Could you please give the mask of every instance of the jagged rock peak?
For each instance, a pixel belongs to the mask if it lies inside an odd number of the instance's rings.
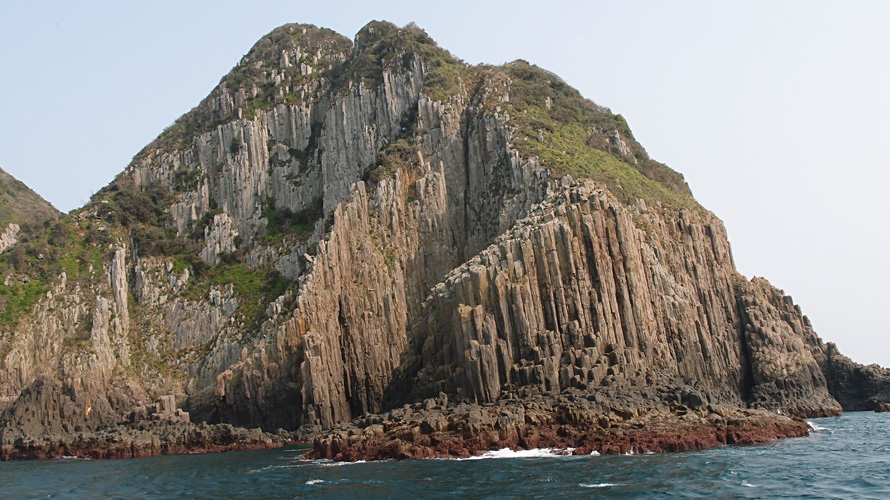
[[[246,85],[266,83],[268,79],[277,77],[280,81],[286,79],[295,79],[312,73],[306,68],[315,68],[319,66],[328,66],[344,61],[352,51],[352,42],[347,38],[329,29],[303,24],[287,24],[274,30],[259,40],[229,73],[221,79],[220,84],[232,87],[242,87]]]
[[[415,44],[420,44],[438,48],[437,43],[421,28],[414,23],[410,23],[400,28],[391,22],[374,20],[365,25],[355,36],[355,51],[359,53],[382,49],[384,44],[390,49],[406,49]],[[447,52],[441,48],[442,52]]]
[[[555,74],[521,60],[499,66],[470,66],[437,45],[422,29],[411,23],[401,28],[384,21],[371,21],[357,33],[354,43],[330,30],[309,25],[289,24],[272,31],[253,47],[200,105],[179,119],[133,159],[136,164],[154,154],[188,149],[200,135],[222,124],[240,120],[253,120],[259,111],[270,111],[277,106],[297,106],[312,110],[310,120],[317,121],[332,98],[343,95],[358,87],[377,90],[384,82],[384,75],[410,72],[419,60],[421,93],[431,100],[451,107],[472,105],[484,113],[499,117],[512,129],[510,144],[524,158],[536,157],[556,177],[589,178],[605,184],[628,204],[642,199],[681,208],[698,208],[682,175],[651,158],[636,140],[624,118],[588,100]],[[415,115],[408,115],[402,127],[419,127]]]

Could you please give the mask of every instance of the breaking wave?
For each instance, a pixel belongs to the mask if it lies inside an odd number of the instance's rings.
[[[578,486],[585,488],[605,488],[619,486],[619,484],[615,483],[594,483],[588,484],[582,483]]]
[[[815,432],[829,430],[828,428],[820,426],[808,420],[807,423],[810,429]]]
[[[515,458],[547,458],[571,456],[575,448],[556,449],[558,448],[544,448],[525,450],[512,450],[508,448],[504,448],[499,450],[489,451],[481,455],[458,460],[502,459],[506,458],[510,459]]]

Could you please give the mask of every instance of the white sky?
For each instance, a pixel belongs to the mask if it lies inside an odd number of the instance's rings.
[[[684,174],[698,200],[725,221],[739,270],[748,277],[765,276],[796,299],[824,340],[836,341],[843,352],[860,362],[890,364],[890,337],[883,307],[890,309],[890,271],[887,264],[890,166],[890,2],[747,1],[743,2],[587,1],[423,2],[253,1],[53,2],[0,0],[0,165],[64,211],[78,207],[126,166],[132,156],[180,115],[199,103],[257,39],[281,24],[298,21],[328,27],[350,38],[369,20],[380,19],[403,25],[413,20],[454,55],[472,63],[501,63],[521,58],[557,73],[589,98],[622,114],[651,156]]]

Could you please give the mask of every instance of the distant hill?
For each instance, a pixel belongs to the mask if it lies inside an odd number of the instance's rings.
[[[62,215],[60,211],[23,183],[15,178],[0,167],[0,232],[0,252],[4,251],[24,235],[32,235],[43,230],[45,222],[57,219]],[[15,224],[19,229],[10,228],[10,224]]]

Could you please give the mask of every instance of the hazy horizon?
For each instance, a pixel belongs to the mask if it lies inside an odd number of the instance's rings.
[[[650,156],[684,174],[697,200],[725,222],[738,269],[749,278],[762,275],[794,297],[823,340],[836,342],[843,353],[860,362],[890,366],[890,340],[881,310],[890,300],[890,271],[883,263],[883,250],[890,247],[884,194],[890,182],[890,120],[890,71],[884,63],[890,55],[890,4],[869,1],[843,5],[814,2],[675,3],[535,2],[450,2],[446,4],[318,2],[190,2],[186,4],[163,1],[143,6],[99,1],[85,5],[56,2],[9,4],[0,26],[0,52],[7,75],[0,82],[0,166],[65,212],[78,207],[121,172],[136,153],[176,119],[201,101],[257,40],[281,24],[296,22],[326,26],[350,38],[371,19],[387,20],[401,26],[414,21],[445,49],[469,63],[500,64],[520,58],[554,72],[592,101],[623,115]]]

